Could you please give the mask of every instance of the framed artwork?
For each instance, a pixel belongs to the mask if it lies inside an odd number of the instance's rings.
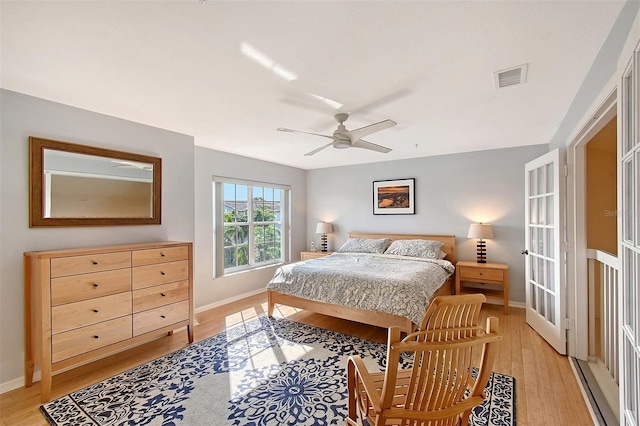
[[[408,179],[386,180],[373,182],[373,211],[374,215],[405,214],[415,214],[415,191],[414,189],[415,179],[412,178]]]

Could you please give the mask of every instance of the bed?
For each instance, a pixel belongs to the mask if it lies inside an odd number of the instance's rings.
[[[335,253],[325,257],[280,266],[267,286],[268,300],[268,315],[272,317],[275,304],[280,304],[340,318],[382,327],[396,326],[406,333],[412,332],[420,321],[429,300],[438,295],[453,294],[455,278],[453,266],[456,262],[455,243],[455,236],[449,235],[360,233],[354,232],[349,234],[349,240],[368,239],[374,240],[387,239],[386,247],[399,240],[428,240],[442,243],[441,256],[445,256],[443,260],[420,259],[376,253]],[[389,291],[394,286],[395,274],[401,275],[414,269],[418,275],[407,278],[412,281],[416,279],[434,282],[427,291],[412,283],[413,288],[418,290],[420,294],[408,299],[406,292],[401,295],[403,299],[394,299],[395,290]],[[387,268],[386,261],[398,263],[388,263],[388,269],[394,272],[394,276],[382,279],[374,278],[378,283],[368,283],[355,289],[350,286],[336,286],[335,282],[346,283],[350,274],[363,275],[375,274],[373,269]],[[367,300],[370,294],[358,294],[358,291],[367,292],[381,292],[390,296],[379,302],[357,303],[368,308],[356,307],[350,302],[355,299]],[[379,284],[393,286],[386,289],[374,287]],[[332,281],[334,289],[324,289],[324,285],[331,285]],[[355,280],[359,282],[369,278],[361,276]],[[349,267],[350,271],[342,273],[345,265]],[[390,307],[385,305],[393,304],[395,300],[397,306]],[[397,304],[397,300],[411,301]],[[423,272],[423,267],[434,272]],[[336,300],[338,295],[340,303],[330,302]],[[370,307],[366,304],[373,305],[377,303],[383,304]],[[330,293],[334,293],[331,298],[325,296]],[[300,291],[306,285],[307,291]],[[435,275],[430,278],[426,273]],[[336,290],[342,294],[335,294]]]

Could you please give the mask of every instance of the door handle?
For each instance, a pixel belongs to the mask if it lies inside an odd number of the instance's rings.
[[[522,249],[521,254],[526,255],[530,254],[529,253],[527,249],[524,250],[523,251]]]

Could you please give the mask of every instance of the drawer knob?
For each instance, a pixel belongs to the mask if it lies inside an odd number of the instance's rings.
[[[93,262],[92,260],[92,264],[94,265],[98,265],[98,262],[94,260]]]
[[[100,337],[97,335],[92,336],[95,338],[93,339],[97,339]]]
[[[98,309],[94,309],[93,311],[94,313],[98,313],[100,311]]]
[[[478,274],[481,276],[484,274],[481,272]]]
[[[165,275],[165,272],[164,271],[160,271],[161,275]]]
[[[93,287],[95,288],[99,287],[99,284],[97,283],[93,283]]]
[[[161,319],[162,317],[163,319],[167,317],[165,315],[161,315]]]
[[[161,294],[162,297],[166,297],[166,294],[165,293],[161,293]]]
[[[165,257],[165,254],[161,252],[161,254],[160,252],[161,257]]]

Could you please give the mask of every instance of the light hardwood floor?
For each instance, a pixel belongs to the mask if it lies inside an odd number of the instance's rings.
[[[517,422],[518,426],[535,425],[558,425],[585,426],[593,424],[587,407],[567,358],[559,355],[525,323],[524,309],[512,308],[510,315],[504,315],[501,306],[484,304],[482,316],[498,316],[504,337],[494,371],[514,376],[516,380]],[[169,336],[58,375],[53,377],[52,398],[56,398],[183,347],[187,344],[186,332],[181,331]],[[195,340],[198,341],[221,332],[228,326],[266,312],[266,295],[257,295],[231,304],[204,312],[196,316]],[[47,424],[40,412],[39,382],[28,388],[22,388],[0,395],[0,424],[4,426],[35,426]],[[274,316],[282,316],[298,321],[384,343],[386,339],[386,329],[368,326],[286,307],[277,307]]]

